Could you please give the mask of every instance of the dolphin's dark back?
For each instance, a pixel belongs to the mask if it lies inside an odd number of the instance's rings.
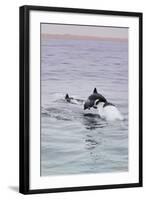
[[[100,100],[97,102],[107,102],[106,98],[100,94],[98,93],[96,88],[94,88],[93,92],[94,93],[90,95],[84,104],[84,109],[90,109],[91,107],[95,107],[95,101],[98,100]]]
[[[104,98],[101,94],[97,93],[95,93],[91,95],[87,98],[91,101],[96,101],[94,100],[99,99],[101,101],[106,102],[107,101],[105,97]]]

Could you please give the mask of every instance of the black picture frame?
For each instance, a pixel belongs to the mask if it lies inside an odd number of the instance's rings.
[[[96,10],[73,8],[54,7],[34,6],[21,6],[20,9],[20,19],[19,23],[20,31],[19,33],[20,35],[20,81],[19,85],[20,89],[20,119],[19,124],[20,128],[19,135],[19,152],[20,158],[19,167],[20,171],[19,176],[19,189],[20,193],[24,194],[45,193],[59,192],[76,191],[90,190],[107,189],[121,188],[140,187],[142,186],[143,179],[142,170],[142,20],[143,18],[142,13],[134,12],[113,11],[101,10]],[[30,106],[29,99],[30,93],[29,64],[30,55],[29,54],[29,44],[30,40],[29,35],[29,19],[30,15],[29,14],[31,10],[50,12],[54,11],[58,12],[77,13],[92,14],[97,15],[101,14],[102,15],[125,16],[130,17],[139,17],[139,183],[120,184],[108,185],[86,186],[77,187],[42,189],[37,189],[31,190],[29,186],[29,179],[30,175],[29,168],[29,162],[30,158],[29,153],[30,150],[29,145],[30,139],[29,135],[30,123],[30,118],[29,114]]]

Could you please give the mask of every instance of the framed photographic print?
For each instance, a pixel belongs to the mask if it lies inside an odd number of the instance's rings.
[[[90,190],[131,187],[138,187],[142,186],[142,13],[133,12],[111,11],[82,9],[33,6],[22,6],[20,9],[20,192],[24,194]]]

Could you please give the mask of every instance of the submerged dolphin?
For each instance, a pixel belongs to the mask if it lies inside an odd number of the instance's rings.
[[[78,99],[73,97],[70,97],[69,94],[66,94],[65,96],[65,100],[69,103],[76,104],[80,104],[84,102],[82,99]]]
[[[84,105],[84,110],[89,109],[92,107],[96,109],[97,108],[96,104],[99,102],[105,102],[106,104],[107,101],[105,97],[98,93],[96,88],[94,88],[93,92],[88,98],[85,102]]]
[[[71,102],[72,99],[73,101],[73,97],[71,97],[67,94],[66,93],[65,99],[67,102]]]

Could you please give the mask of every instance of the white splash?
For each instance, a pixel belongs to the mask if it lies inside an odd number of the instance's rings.
[[[124,120],[124,118],[120,112],[116,107],[117,106],[110,105],[103,107],[104,103],[102,102],[100,102],[97,107],[98,113],[100,116],[102,118],[108,121],[123,120]]]

